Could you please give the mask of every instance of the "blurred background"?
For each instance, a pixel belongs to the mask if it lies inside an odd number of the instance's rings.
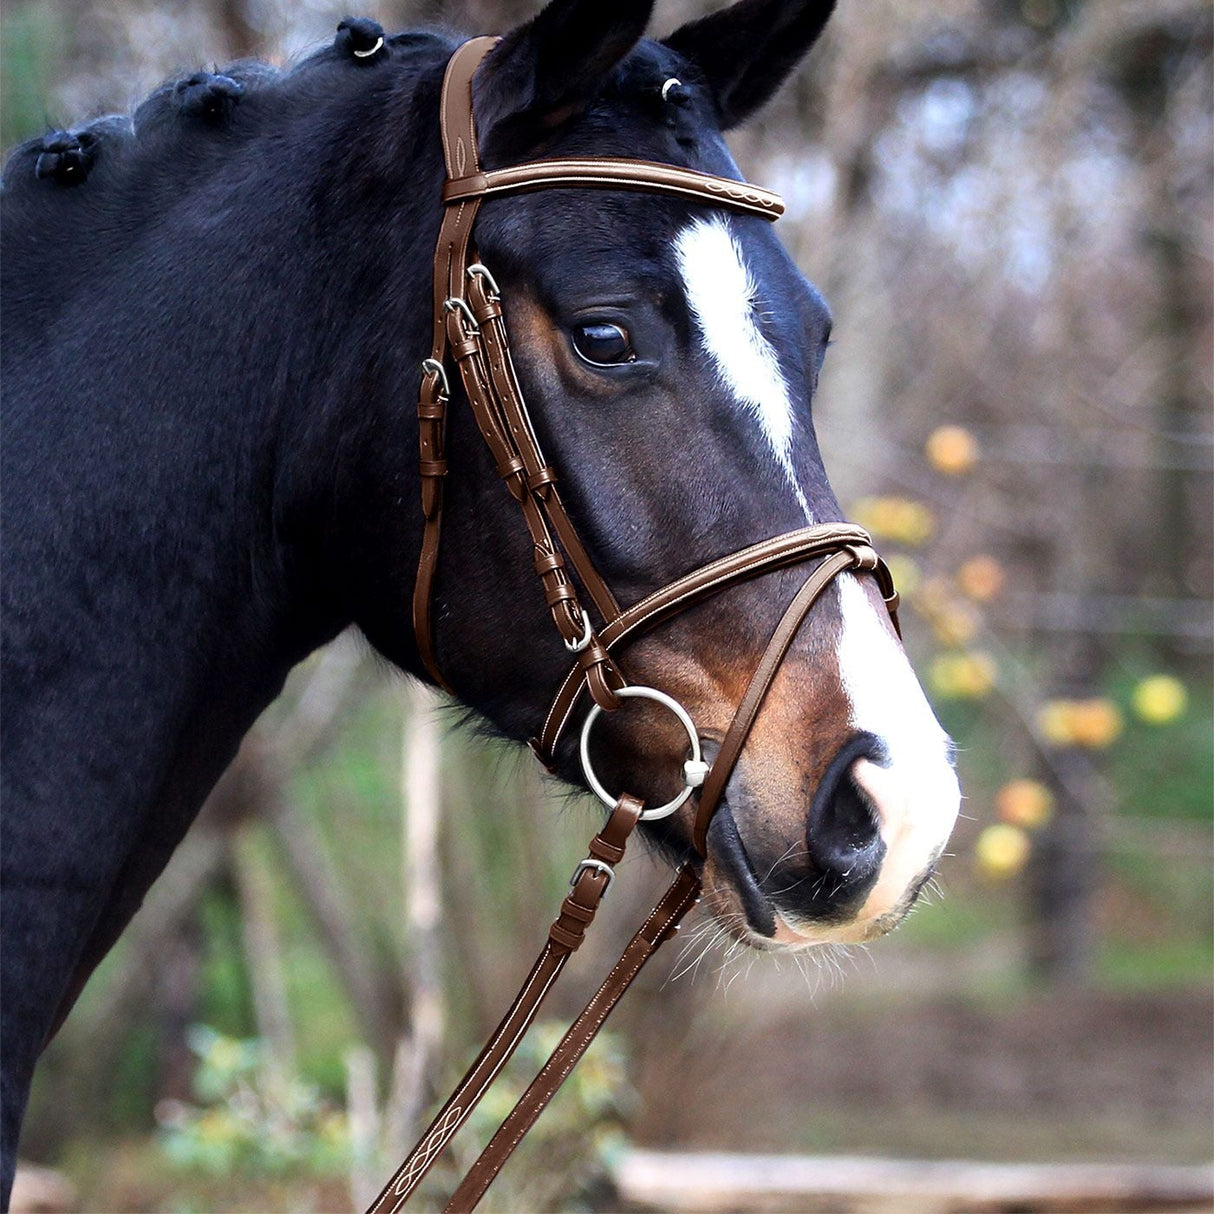
[[[904,591],[907,646],[960,753],[965,814],[930,896],[898,933],[868,948],[782,958],[738,953],[701,920],[653,968],[489,1196],[486,1209],[1209,1209],[1173,1167],[1208,1163],[1212,1153],[1212,1003],[1211,488],[1212,16],[1208,0],[845,0],[813,60],[733,145],[745,173],[789,199],[781,236],[831,303],[837,324],[816,407],[818,435],[845,511],[876,535]],[[24,1138],[26,1209],[343,1211],[372,1196],[508,1002],[540,944],[596,813],[541,781],[530,759],[483,742],[348,636],[304,664],[254,732],[135,922],[99,972],[41,1065]],[[281,63],[328,39],[345,11],[323,0],[9,0],[3,16],[3,144],[133,104],[163,79],[251,54]],[[960,1163],[912,1197],[905,1175],[863,1169],[822,1196],[749,1192],[741,1161],[696,1198],[657,1192],[636,1149],[1022,1163],[1044,1190],[980,1195]],[[665,874],[639,855],[538,1036],[549,1038],[592,988]],[[535,11],[523,0],[398,1],[362,9],[392,29],[431,24],[494,33]],[[711,7],[702,0],[662,0],[659,33]],[[656,1170],[669,1178],[707,1174],[680,1153]],[[1114,1194],[1124,1164],[1139,1164],[1137,1192]],[[1028,1165],[1098,1162],[1072,1175]],[[484,1141],[502,1095],[473,1129]]]

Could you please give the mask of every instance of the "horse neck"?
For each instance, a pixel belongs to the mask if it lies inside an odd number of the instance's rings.
[[[80,687],[95,739],[108,750],[140,757],[138,799],[159,798],[166,782],[183,809],[201,798],[257,714],[274,697],[291,665],[352,621],[380,572],[390,584],[377,589],[404,604],[421,534],[415,475],[416,419],[410,396],[428,342],[430,274],[441,170],[436,146],[411,160],[400,152],[408,131],[387,143],[358,118],[337,117],[328,125],[312,117],[302,131],[276,132],[279,154],[295,173],[252,171],[266,156],[250,143],[166,211],[71,298],[8,384],[14,404],[8,419],[55,443],[56,484],[22,468],[8,488],[30,504],[14,546],[25,553],[9,571],[49,590],[51,609],[28,621],[33,645],[67,653],[82,633],[113,675]],[[34,674],[27,695],[40,695]]]

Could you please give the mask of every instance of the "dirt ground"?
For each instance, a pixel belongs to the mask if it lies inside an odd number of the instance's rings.
[[[638,1072],[646,1077],[635,1138],[641,1145],[689,1150],[829,1152],[999,1160],[1084,1160],[1201,1163],[1214,1156],[1214,1004],[1208,990],[1128,995],[1074,990],[1011,999],[988,997],[849,997],[783,1006],[777,991],[760,1018],[739,1005],[732,1014],[696,1015],[686,1024],[664,1022]]]

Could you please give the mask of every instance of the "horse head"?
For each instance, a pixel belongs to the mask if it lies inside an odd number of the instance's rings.
[[[688,570],[774,534],[842,519],[815,440],[810,408],[831,332],[831,314],[763,219],[642,192],[554,189],[487,200],[475,224],[476,249],[500,284],[517,372],[534,426],[586,548],[622,603],[634,602]],[[960,801],[949,741],[933,716],[870,576],[846,572],[815,606],[781,667],[713,819],[703,877],[710,905],[737,935],[760,947],[868,940],[897,924],[926,882],[951,830]],[[474,78],[473,97],[482,161],[490,169],[557,157],[631,157],[739,179],[722,134],[760,107],[819,36],[833,4],[746,0],[657,41],[642,38],[652,1],[555,0],[533,20],[510,33],[492,50]],[[568,663],[534,583],[530,549],[462,401],[451,408],[445,534],[435,602],[438,661],[456,693],[512,737],[528,737]],[[627,648],[618,659],[630,680],[663,689],[687,707],[710,756],[726,731],[756,662],[799,581],[796,571],[776,571],[701,603]],[[688,738],[666,715],[631,705],[609,717],[594,746],[605,784],[664,801],[677,787]],[[649,832],[672,857],[687,855],[694,801]],[[574,738],[566,735],[554,759],[558,771],[577,781]]]

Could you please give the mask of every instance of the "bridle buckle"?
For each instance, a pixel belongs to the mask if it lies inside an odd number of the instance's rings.
[[[480,332],[480,327],[467,301],[459,297],[453,296],[447,298],[443,304],[443,310],[447,313],[458,312],[464,321],[468,333],[474,335]]]
[[[606,883],[599,900],[605,899],[615,878],[615,873],[612,866],[603,861],[595,859],[583,859],[577,865],[569,881],[570,888],[575,887],[583,871],[592,870],[602,873],[606,879]]]
[[[490,296],[496,299],[500,299],[501,295],[500,289],[492,274],[484,264],[478,262],[468,266],[466,273],[470,277],[479,277],[484,280]]]
[[[444,364],[436,358],[428,357],[422,361],[421,366],[424,373],[436,375],[439,385],[439,398],[445,402],[450,400],[450,384]]]
[[[562,638],[566,649],[572,654],[580,654],[588,648],[592,640],[593,628],[588,614],[583,610],[582,614],[583,622],[583,633],[581,637],[575,640],[571,640]]]

